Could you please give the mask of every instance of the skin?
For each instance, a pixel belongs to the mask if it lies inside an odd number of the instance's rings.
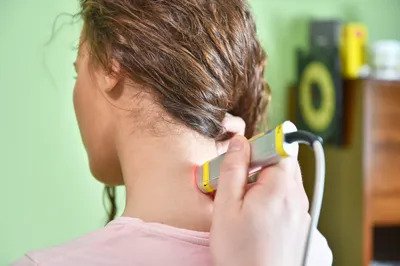
[[[142,88],[124,79],[119,79],[107,74],[100,68],[90,62],[87,43],[83,42],[80,46],[75,64],[77,75],[74,90],[74,104],[76,115],[84,145],[87,151],[91,171],[94,177],[105,184],[114,185],[124,184],[126,188],[126,204],[123,216],[136,217],[148,222],[157,222],[177,227],[201,231],[210,231],[213,206],[213,202],[210,197],[199,192],[194,185],[193,165],[199,165],[225,151],[228,143],[217,143],[213,140],[204,137],[173,120],[165,111],[155,104],[153,97]],[[228,115],[224,121],[227,131],[243,134],[244,128],[244,122],[239,118],[233,117]],[[115,70],[118,71],[118,65],[114,64]]]
[[[113,185],[124,184],[126,188],[126,205],[123,215],[139,218],[147,222],[155,222],[198,231],[210,231],[210,247],[214,265],[220,266],[251,265],[300,265],[307,229],[309,224],[308,201],[302,184],[300,169],[296,158],[289,158],[260,172],[258,181],[250,186],[246,186],[246,179],[250,157],[249,142],[243,137],[244,123],[239,119],[228,115],[224,121],[227,131],[238,133],[230,142],[230,146],[222,166],[218,190],[214,199],[199,192],[194,184],[193,165],[199,165],[225,151],[228,143],[218,143],[202,136],[175,121],[156,104],[152,96],[139,86],[107,74],[101,69],[90,64],[86,43],[81,44],[76,62],[77,79],[74,90],[74,106],[83,141],[88,154],[91,172],[101,182]],[[327,261],[320,265],[330,265],[332,261],[331,253],[325,253]],[[326,241],[321,249],[329,252]],[[113,64],[114,69],[118,72],[118,64]]]

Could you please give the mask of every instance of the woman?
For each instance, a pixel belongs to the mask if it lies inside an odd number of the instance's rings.
[[[264,112],[269,95],[263,77],[265,58],[264,53],[256,37],[255,25],[247,4],[241,0],[212,0],[208,1],[190,0],[81,0],[81,15],[84,22],[76,64],[77,79],[74,90],[74,106],[83,141],[88,154],[91,172],[98,180],[110,186],[123,184],[126,188],[126,206],[122,216],[112,221],[104,228],[66,244],[45,250],[29,253],[15,265],[208,265],[214,263],[209,248],[209,230],[213,223],[211,247],[215,265],[249,265],[250,253],[242,254],[234,248],[245,247],[270,248],[258,262],[264,262],[278,255],[267,240],[256,241],[260,234],[266,221],[279,221],[287,216],[285,211],[275,220],[262,210],[269,207],[250,204],[254,214],[227,212],[231,205],[223,207],[229,198],[230,176],[238,176],[237,180],[244,180],[246,160],[248,161],[248,142],[239,138],[232,142],[229,154],[239,154],[226,163],[221,178],[226,184],[225,196],[217,193],[213,217],[214,202],[212,198],[197,191],[193,183],[193,167],[215,157],[219,152],[217,147],[233,133],[240,131],[240,119],[229,117],[224,120],[227,112],[239,117],[246,123],[245,136],[251,137]],[[286,230],[302,235],[295,239],[303,238],[307,222],[305,195],[300,182],[295,189],[303,195],[292,197],[301,200],[303,207],[295,222],[282,220],[282,224],[293,225]],[[330,251],[321,235],[317,233],[312,254],[314,265],[326,265],[330,263]],[[278,176],[295,176],[300,179],[297,162],[293,161],[276,167],[287,170],[265,173],[279,180]],[[244,236],[234,230],[247,228],[245,221],[252,221],[254,226]],[[291,239],[294,249],[302,250],[302,245]],[[259,213],[258,219],[241,219],[238,217],[252,217]],[[235,254],[248,261],[235,259]],[[231,243],[240,238],[240,244]],[[280,242],[290,238],[282,236]],[[233,223],[237,226],[228,230]]]

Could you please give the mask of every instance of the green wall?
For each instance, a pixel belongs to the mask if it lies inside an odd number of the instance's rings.
[[[275,125],[286,118],[287,106],[287,88],[290,82],[296,82],[296,64],[295,49],[300,48],[307,49],[308,45],[308,22],[312,19],[321,19],[338,18],[345,22],[362,22],[368,27],[370,38],[370,43],[375,40],[391,38],[400,39],[400,1],[392,0],[322,0],[318,1],[312,0],[249,0],[252,4],[256,16],[259,34],[269,57],[267,73],[268,80],[273,92],[270,113],[270,125]]]
[[[73,13],[77,11],[78,1],[63,0],[58,1],[48,0],[37,1],[14,0],[6,1],[0,0],[0,119],[1,123],[0,140],[1,153],[0,158],[1,180],[0,207],[1,211],[0,226],[0,265],[5,265],[23,255],[25,251],[53,245],[81,235],[101,226],[105,220],[102,202],[102,186],[92,178],[88,169],[86,155],[82,145],[73,110],[72,93],[75,75],[72,64],[75,60],[76,48],[80,30],[80,24],[70,25],[71,17],[61,16],[57,21],[55,29],[59,29],[50,45],[45,45],[51,36],[52,25],[57,15],[64,12]]]
[[[103,226],[105,218],[102,202],[102,186],[91,177],[87,165],[87,158],[81,142],[73,111],[72,99],[73,79],[74,73],[72,65],[76,52],[75,47],[78,40],[80,23],[70,24],[71,18],[62,15],[55,25],[56,33],[50,44],[45,45],[51,36],[52,26],[56,16],[65,12],[74,14],[77,10],[77,1],[65,0],[54,1],[50,0],[0,0],[0,120],[2,124],[0,132],[0,145],[1,149],[0,162],[2,189],[0,196],[1,217],[0,222],[0,265],[4,265],[21,256],[25,251],[57,244]],[[373,0],[369,1],[353,0],[305,1],[285,0],[251,0],[255,12],[260,36],[269,56],[267,76],[273,91],[273,104],[271,109],[270,124],[275,125],[286,117],[287,84],[295,80],[295,65],[294,48],[307,46],[307,21],[315,17],[324,18],[339,17],[346,21],[362,21],[368,26],[372,40],[383,38],[400,38],[399,22],[400,2],[396,0]],[[120,204],[123,204],[123,190],[119,189]]]

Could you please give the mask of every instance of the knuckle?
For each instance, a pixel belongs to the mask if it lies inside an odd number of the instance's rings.
[[[280,178],[286,172],[282,168],[276,165],[275,166],[267,167],[260,172],[259,175],[259,179],[268,179],[266,180],[273,178]],[[285,182],[281,180],[280,182]]]
[[[265,193],[265,201],[274,204],[280,205],[284,204],[286,196],[287,190],[279,181],[275,182],[272,182],[265,186],[264,195]]]

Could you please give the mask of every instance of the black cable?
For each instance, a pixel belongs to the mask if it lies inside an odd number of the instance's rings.
[[[301,130],[285,134],[285,142],[289,143],[298,142],[302,142],[309,145],[311,147],[316,140],[322,144],[323,143],[323,139],[320,137],[309,132]]]

